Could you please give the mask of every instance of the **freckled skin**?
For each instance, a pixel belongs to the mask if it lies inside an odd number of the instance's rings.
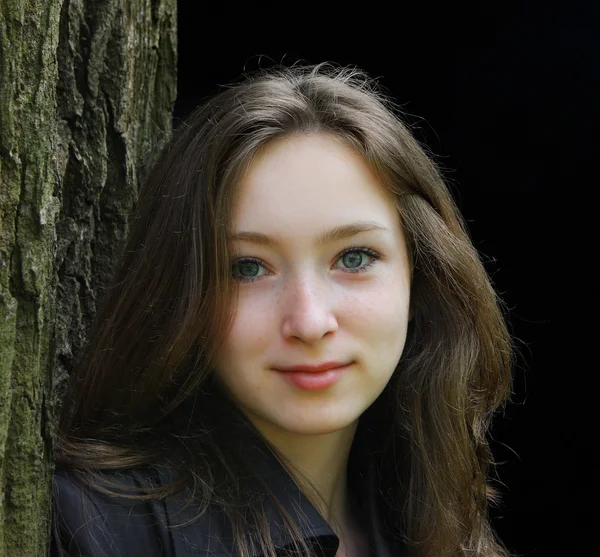
[[[278,247],[268,247],[244,241],[236,242],[236,258],[257,258],[263,263],[253,268],[259,277],[255,282],[239,282],[239,299],[231,329],[217,367],[217,374],[236,402],[254,423],[285,433],[315,435],[339,431],[354,425],[359,417],[375,400],[389,381],[402,354],[409,319],[410,275],[405,239],[397,211],[390,196],[358,153],[325,134],[280,138],[268,145],[255,160],[242,180],[234,208],[234,221],[237,230],[259,232],[280,239]],[[304,391],[287,382],[273,367],[322,362],[331,360],[356,362],[334,385],[322,390]],[[336,226],[365,220],[374,221],[390,230],[365,232],[318,247],[315,242],[319,234]],[[367,246],[382,256],[378,261],[364,253],[360,262],[374,262],[359,273],[348,272],[350,258],[340,258],[340,253],[352,245]]]

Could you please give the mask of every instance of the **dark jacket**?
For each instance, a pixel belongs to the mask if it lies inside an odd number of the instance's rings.
[[[134,502],[83,489],[72,472],[57,469],[54,476],[53,495],[58,521],[58,532],[53,531],[51,557],[59,557],[56,541],[58,537],[70,557],[96,557],[100,556],[123,557],[173,557],[206,556],[221,557],[235,555],[231,527],[220,512],[211,510],[191,525],[173,527],[193,518],[192,507],[182,512],[182,493],[162,501]],[[338,538],[270,451],[259,450],[258,462],[262,475],[285,508],[296,519],[302,511],[308,519],[311,528],[302,527],[303,535],[315,549],[315,556],[334,557],[338,547]],[[375,503],[374,477],[370,466],[358,493],[357,511],[368,532],[371,551],[368,557],[395,557],[401,554],[385,539]],[[162,468],[154,467],[143,467],[113,474],[119,482],[140,486],[164,484],[169,478]],[[282,555],[286,554],[284,548],[289,541],[284,538],[274,509],[269,509],[272,518],[271,531],[273,540]]]

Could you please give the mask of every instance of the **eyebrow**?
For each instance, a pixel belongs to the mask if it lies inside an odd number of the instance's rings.
[[[317,237],[316,245],[319,247],[328,243],[351,237],[360,233],[377,230],[382,231],[389,232],[389,229],[373,221],[364,221],[341,225],[326,231]],[[262,233],[249,231],[241,231],[231,235],[231,239],[235,241],[245,241],[270,247],[275,247],[279,245],[278,240]]]

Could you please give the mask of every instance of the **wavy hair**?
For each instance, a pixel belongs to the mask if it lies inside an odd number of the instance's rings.
[[[263,69],[225,87],[199,107],[173,133],[141,187],[123,254],[70,378],[62,409],[56,442],[56,463],[76,471],[87,484],[101,490],[100,472],[152,464],[178,447],[187,453],[177,481],[131,498],[165,498],[191,485],[207,505],[217,503],[232,523],[239,555],[249,555],[251,525],[265,555],[276,555],[263,510],[251,507],[249,522],[239,514],[248,498],[241,476],[248,476],[234,445],[213,432],[225,406],[216,404],[212,372],[230,324],[236,291],[231,276],[231,246],[227,235],[236,185],[261,147],[283,135],[325,133],[340,138],[362,155],[394,197],[405,231],[412,268],[411,305],[413,313],[403,354],[384,392],[360,419],[358,437],[369,439],[369,447],[356,447],[374,454],[382,517],[394,540],[407,546],[414,557],[466,556],[503,557],[508,554],[494,535],[488,520],[488,506],[498,496],[490,484],[493,460],[486,434],[495,411],[510,397],[512,345],[499,300],[433,156],[414,138],[397,105],[377,82],[359,69],[326,63]],[[300,555],[310,555],[309,548],[299,540]],[[291,535],[298,535],[293,523],[284,516]]]

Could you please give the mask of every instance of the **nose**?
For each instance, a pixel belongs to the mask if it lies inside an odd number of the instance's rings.
[[[308,344],[313,344],[329,333],[337,331],[338,323],[333,310],[334,297],[328,287],[316,278],[301,277],[303,278],[291,279],[285,285],[281,301],[282,313],[282,333],[286,339],[299,339]]]

